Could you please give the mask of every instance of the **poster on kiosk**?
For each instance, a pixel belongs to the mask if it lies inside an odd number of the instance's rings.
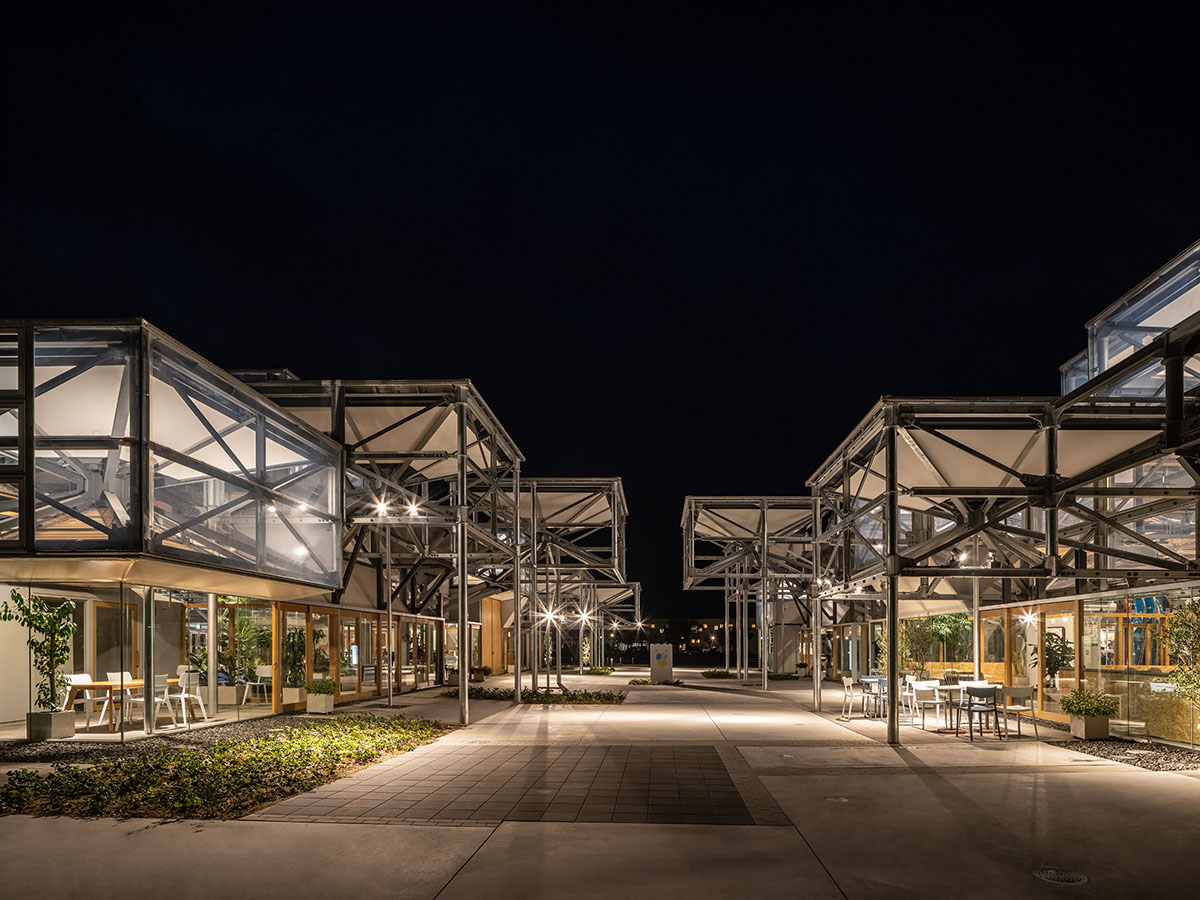
[[[650,679],[652,683],[663,683],[673,681],[672,666],[672,644],[651,644],[649,648],[650,654]]]

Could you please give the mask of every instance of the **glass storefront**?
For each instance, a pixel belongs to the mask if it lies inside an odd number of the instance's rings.
[[[335,703],[387,694],[389,680],[394,693],[442,683],[441,621],[393,615],[390,637],[386,614],[222,596],[126,584],[122,585],[25,585],[20,588],[54,603],[73,602],[77,629],[64,673],[80,684],[71,698],[77,717],[76,734],[115,738],[184,725],[182,704],[187,703],[186,726],[305,709],[307,682],[334,679],[339,687]],[[0,623],[0,737],[23,738],[25,713],[32,711],[37,684],[29,663],[24,632],[13,623]],[[401,652],[398,660],[392,659],[391,645]]]

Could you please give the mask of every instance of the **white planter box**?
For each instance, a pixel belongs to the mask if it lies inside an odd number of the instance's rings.
[[[218,685],[218,703],[222,706],[233,706],[241,704],[245,694],[245,684],[239,685]]]
[[[1072,736],[1079,739],[1090,740],[1107,739],[1109,735],[1109,716],[1086,716],[1070,715],[1070,732]]]
[[[332,712],[334,707],[334,695],[328,694],[307,694],[307,712],[311,713],[328,714]]]
[[[27,736],[30,741],[71,738],[75,733],[75,713],[72,709],[61,712],[33,712],[27,713]]]

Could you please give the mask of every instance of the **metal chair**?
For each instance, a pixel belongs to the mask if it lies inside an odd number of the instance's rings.
[[[160,706],[166,705],[173,727],[178,725],[170,702],[171,696],[169,692],[168,675],[154,675],[153,684],[153,720],[157,721]]]
[[[105,714],[110,713],[115,718],[115,707],[119,705],[142,703],[142,698],[134,695],[130,688],[126,687],[116,692],[109,691],[105,700],[100,717],[102,723]],[[108,671],[106,675],[106,681],[127,684],[134,679],[129,671],[122,672],[114,672]],[[121,715],[124,721],[124,710]]]
[[[998,739],[1003,740],[1003,735],[1000,728],[998,694],[1003,686],[984,687],[980,686],[966,686],[964,690],[963,702],[955,707],[955,731],[959,728],[962,712],[966,712],[968,716],[968,730],[970,741],[974,740],[974,718],[978,714],[980,722],[979,727],[981,740],[983,736],[983,724],[989,715],[993,717],[995,729]]]
[[[1021,737],[1021,719],[1022,713],[1027,713],[1032,722],[1035,734],[1035,738],[1039,738],[1037,722],[1032,704],[1036,688],[1031,685],[1028,686],[1003,686],[998,695],[1002,698],[1003,709],[1004,713],[1014,713],[1017,721],[1018,737]],[[1005,716],[1005,730],[1008,730],[1007,716]],[[1007,701],[1016,700],[1016,705]]]

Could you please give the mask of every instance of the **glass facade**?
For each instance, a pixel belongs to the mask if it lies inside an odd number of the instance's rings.
[[[0,552],[135,551],[333,588],[340,586],[341,540],[341,453],[335,443],[295,421],[266,400],[148,325],[134,323],[103,325],[79,324],[30,325],[0,331]]]

